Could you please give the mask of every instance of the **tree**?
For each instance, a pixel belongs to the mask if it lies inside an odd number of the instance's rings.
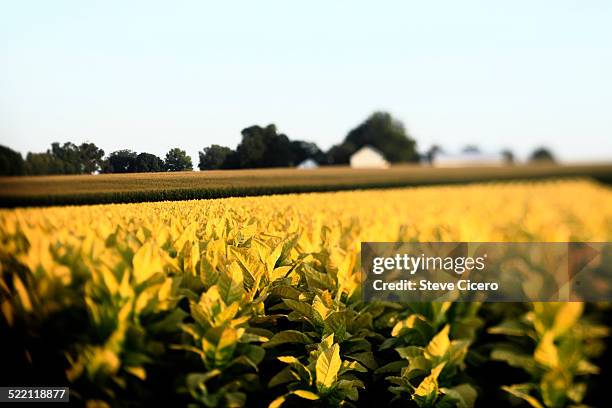
[[[242,140],[237,149],[239,164],[241,168],[283,167],[291,165],[291,155],[290,142],[287,136],[283,134],[278,134],[275,125],[271,124],[264,128],[259,126],[252,126],[242,130]]]
[[[164,171],[164,163],[162,159],[155,155],[150,153],[143,152],[137,155],[130,170],[134,172],[160,172]]]
[[[112,152],[106,160],[103,165],[102,171],[105,173],[128,173],[134,171],[137,154],[130,150],[126,149]]]
[[[172,148],[166,155],[164,163],[164,167],[166,171],[170,171],[174,172],[179,171],[193,170],[193,167],[191,157],[187,155],[185,151],[178,148]]]
[[[25,170],[24,161],[21,154],[7,147],[0,145],[0,175],[5,176],[23,175]]]
[[[350,143],[354,149],[354,151],[358,150],[364,146],[369,145],[381,151],[387,160],[394,163],[399,162],[404,162],[419,161],[419,156],[416,150],[416,143],[407,133],[402,123],[394,118],[387,112],[375,112],[361,124],[349,132],[346,137],[343,144]]]
[[[199,162],[198,166],[200,170],[210,170],[221,169],[229,156],[232,154],[233,150],[227,147],[214,144],[209,147],[204,148],[203,151],[199,151]]]
[[[504,163],[509,165],[514,164],[515,160],[514,154],[511,150],[507,149],[503,149],[501,153]]]
[[[62,163],[63,170],[61,174],[82,174],[81,153],[78,146],[71,142],[67,142],[62,145],[57,142],[52,143],[50,153],[58,160]]]
[[[237,169],[241,168],[240,165],[240,157],[238,151],[234,150],[232,150],[228,156],[226,158],[223,163],[221,168],[224,169]]]
[[[345,143],[338,144],[331,147],[327,153],[327,162],[330,164],[344,165],[349,164],[350,157],[357,149],[353,144],[348,142],[343,142]]]
[[[540,148],[535,149],[533,153],[531,155],[529,159],[530,162],[544,163],[549,162],[547,163],[552,163],[556,162],[555,158],[551,151],[548,149],[544,147],[538,147]]]
[[[481,153],[481,151],[479,147],[475,145],[466,145],[462,150],[463,153],[472,154],[477,154]]]
[[[325,154],[321,150],[315,143],[298,140],[290,142],[291,162],[292,165],[298,165],[302,162],[307,159],[312,159],[318,163],[325,163]]]
[[[28,153],[25,162],[25,173],[32,175],[66,174],[65,163],[54,155],[49,151],[42,153]]]
[[[79,155],[80,169],[80,173],[92,174],[93,173],[101,170],[103,159],[105,152],[101,149],[97,147],[94,143],[83,143],[78,147]]]
[[[443,149],[438,145],[434,143],[428,150],[425,154],[425,158],[430,164],[433,163],[433,162],[435,158],[438,154],[443,153]]]

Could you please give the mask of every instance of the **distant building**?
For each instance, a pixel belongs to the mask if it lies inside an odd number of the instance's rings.
[[[432,160],[432,165],[436,167],[462,167],[481,166],[485,167],[490,166],[502,166],[508,163],[507,162],[502,154],[486,154],[473,151],[468,151],[460,154],[452,155],[441,153],[435,154]]]
[[[376,149],[370,146],[364,146],[353,154],[350,158],[350,166],[354,168],[388,168],[389,164],[382,153]]]
[[[311,169],[318,168],[319,166],[319,164],[314,160],[310,158],[307,159],[303,161],[299,164],[297,166],[298,169]]]

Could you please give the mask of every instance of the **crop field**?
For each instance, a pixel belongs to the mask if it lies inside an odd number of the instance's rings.
[[[353,169],[335,166],[309,170],[289,169],[226,170],[216,171],[170,173],[150,173],[59,176],[0,177],[0,207],[142,202],[214,198],[238,196],[252,196],[272,194],[362,189],[367,188],[396,187],[505,180],[536,179],[555,177],[590,177],[603,183],[612,183],[612,164],[567,165],[566,166],[539,164],[494,167],[437,168],[425,166],[403,165],[394,166],[389,169]]]
[[[360,248],[361,241],[477,241],[520,242],[610,241],[612,237],[612,188],[586,179],[571,179],[284,195],[148,203],[0,210],[0,354],[2,383],[69,385],[73,404],[92,406],[203,406],[208,407],[355,406],[442,407],[500,406],[537,407],[604,406],[611,380],[608,343],[610,309],[608,304],[558,303],[420,303],[364,302],[361,297]],[[191,175],[177,175],[191,183]]]

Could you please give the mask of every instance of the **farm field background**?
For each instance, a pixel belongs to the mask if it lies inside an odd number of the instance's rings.
[[[610,241],[612,237],[612,190],[607,186],[585,179],[444,186],[149,203],[0,210],[0,311],[1,354],[3,383],[70,384],[72,401],[90,406],[165,405],[228,406],[405,406],[434,407],[505,406],[559,407],[603,404],[611,378],[607,349],[610,313],[608,304],[554,303],[513,304],[443,303],[400,304],[387,302],[363,303],[360,294],[359,250],[361,241]],[[190,176],[181,174],[174,179],[191,181]]]
[[[439,168],[407,165],[393,166],[388,169],[353,169],[337,166],[308,170],[288,169],[226,170],[198,172],[117,174],[62,176],[0,177],[0,207],[139,202],[194,199],[306,192],[348,190],[364,188],[394,187],[503,180],[536,179],[555,177],[589,177],[605,183],[612,183],[612,164],[566,165],[555,165],[539,164],[495,167]]]

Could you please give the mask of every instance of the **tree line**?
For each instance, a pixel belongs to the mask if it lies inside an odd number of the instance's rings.
[[[416,141],[409,134],[402,123],[386,112],[375,112],[363,122],[349,132],[341,143],[334,145],[325,153],[314,143],[301,140],[290,140],[288,136],[278,132],[274,123],[264,127],[255,125],[241,130],[242,140],[235,149],[215,144],[204,148],[199,154],[198,169],[203,170],[282,167],[296,166],[305,160],[310,159],[321,165],[339,165],[348,164],[352,154],[364,146],[372,146],[381,152],[390,163],[415,162],[423,159],[431,161],[435,153],[442,149],[435,145],[423,155],[418,154]],[[104,150],[89,142],[78,145],[69,142],[63,144],[53,143],[50,149],[42,153],[28,153],[24,159],[21,154],[5,146],[0,146],[0,175],[88,174],[97,173],[123,173],[185,171],[193,170],[192,158],[181,148],[172,148],[163,159],[153,154],[145,152],[138,153],[130,150],[121,150],[115,151],[106,156]],[[553,160],[552,154],[544,148],[534,152],[533,159]],[[503,154],[512,160],[512,153],[507,151]]]
[[[154,154],[144,152],[138,153],[128,150],[121,150],[110,153],[106,158],[104,150],[89,142],[78,145],[70,142],[62,143],[52,143],[51,148],[42,153],[28,153],[24,159],[21,154],[5,146],[0,146],[0,175],[47,175],[70,174],[119,173],[174,171],[192,170],[191,158],[187,155],[185,151],[178,148],[171,149],[163,160]]]

